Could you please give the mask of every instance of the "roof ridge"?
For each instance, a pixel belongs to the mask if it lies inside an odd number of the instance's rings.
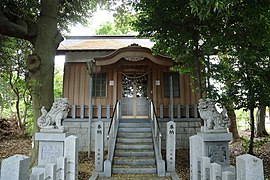
[[[130,38],[135,39],[148,39],[150,38],[143,37],[139,37],[135,35],[95,35],[91,36],[65,36],[65,39],[117,39],[115,38],[120,39],[132,39]]]

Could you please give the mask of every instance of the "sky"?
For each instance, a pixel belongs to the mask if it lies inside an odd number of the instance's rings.
[[[98,29],[101,24],[107,21],[113,22],[113,13],[105,10],[98,10],[98,11],[94,13],[92,18],[89,19],[89,26],[85,27],[79,24],[75,26],[70,27],[70,33],[66,34],[69,36],[88,36],[95,35],[95,30]]]
[[[83,25],[78,24],[75,26],[68,27],[70,28],[70,33],[68,33],[65,35],[72,36],[88,36],[95,35],[95,30],[98,29],[101,24],[107,21],[113,22],[113,13],[105,10],[98,10],[98,11],[94,13],[92,18],[90,19],[89,20],[89,24],[87,27],[81,26]],[[55,57],[55,62],[56,66],[63,66],[65,60],[65,56],[63,55],[60,56],[60,55]]]

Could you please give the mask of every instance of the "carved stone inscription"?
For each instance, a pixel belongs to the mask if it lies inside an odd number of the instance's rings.
[[[175,170],[175,149],[176,137],[175,122],[171,121],[167,123],[167,129],[166,146],[166,155],[167,167],[167,171],[171,172]]]
[[[228,145],[225,143],[219,143],[211,144],[213,143],[208,143],[207,146],[207,155],[210,159],[211,163],[217,163],[221,165],[227,165],[229,164],[228,151]]]
[[[95,129],[96,133],[95,138],[95,171],[100,172],[104,171],[103,170],[103,158],[104,160],[103,152],[104,154],[103,149],[104,148],[103,141],[104,141],[103,138],[104,129],[103,128],[103,123],[102,121],[98,121],[96,124],[96,128]]]
[[[56,163],[58,158],[62,156],[63,156],[63,142],[40,142],[39,155],[39,164],[52,163]]]

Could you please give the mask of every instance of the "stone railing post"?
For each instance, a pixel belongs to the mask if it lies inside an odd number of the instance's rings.
[[[103,123],[102,121],[98,121],[97,123],[96,121],[95,136],[95,171],[98,172],[103,172],[103,165],[104,155],[103,157],[104,151],[103,152],[104,147],[104,137],[103,139],[104,134],[104,130]]]
[[[262,160],[254,156],[248,154],[244,154],[246,155],[243,155],[236,157],[237,178],[237,180],[254,180],[254,179],[258,180],[262,180],[264,179],[263,164]]]
[[[167,128],[166,145],[166,153],[167,171],[170,172],[174,172],[175,170],[175,153],[176,135],[176,131],[175,122],[171,121],[167,123]]]
[[[28,179],[29,174],[28,173],[29,165],[29,161],[30,161],[29,157],[21,155],[15,155],[3,160],[1,166],[1,180],[6,180],[10,179],[19,180],[23,180]]]
[[[67,159],[67,164],[66,166],[67,170],[66,179],[69,180],[77,180],[78,178],[78,137],[72,135],[65,138],[65,139],[64,157],[68,158]]]
[[[62,179],[60,180],[65,180],[66,178],[66,172],[67,158],[65,157],[61,157],[57,159],[57,166],[56,175],[56,179],[58,180]]]

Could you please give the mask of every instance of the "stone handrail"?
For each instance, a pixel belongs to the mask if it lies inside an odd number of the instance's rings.
[[[161,149],[161,136],[162,138],[160,126],[158,120],[153,101],[150,101],[150,119],[152,130],[153,139],[154,143],[154,147],[156,159],[157,171],[158,176],[165,176],[165,162],[162,158]]]
[[[107,135],[108,143],[108,160],[112,161],[113,157],[114,149],[115,149],[116,139],[118,129],[120,113],[120,103],[118,100],[115,105],[113,113],[110,124]]]

